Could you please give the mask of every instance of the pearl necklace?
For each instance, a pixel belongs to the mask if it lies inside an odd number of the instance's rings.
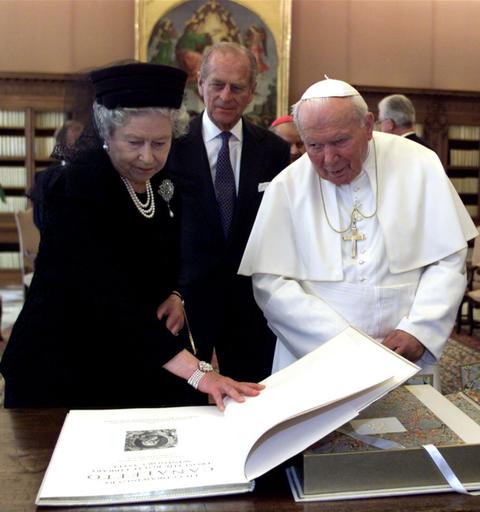
[[[155,213],[155,204],[153,192],[151,185],[150,180],[147,180],[146,184],[146,188],[147,198],[145,203],[141,202],[133,188],[129,180],[122,176],[120,176],[128,191],[131,198],[133,202],[140,214],[149,219],[153,217]]]

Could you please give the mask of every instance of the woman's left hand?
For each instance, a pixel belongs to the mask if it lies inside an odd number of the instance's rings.
[[[223,411],[225,408],[223,401],[224,396],[228,396],[238,402],[244,402],[245,400],[244,396],[257,396],[265,386],[261,384],[246,382],[239,382],[227,377],[221,375],[215,372],[208,372],[201,379],[198,386],[198,390],[211,395],[215,403],[219,410]]]
[[[185,322],[183,306],[181,298],[178,295],[172,294],[157,308],[157,316],[160,321],[165,315],[166,319],[166,326],[171,333],[176,336],[183,327]]]

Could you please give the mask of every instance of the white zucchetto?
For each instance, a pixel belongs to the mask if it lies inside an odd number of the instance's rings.
[[[343,97],[357,96],[361,94],[356,89],[344,81],[326,78],[327,79],[317,82],[310,86],[304,93],[300,100],[304,100],[316,98]]]

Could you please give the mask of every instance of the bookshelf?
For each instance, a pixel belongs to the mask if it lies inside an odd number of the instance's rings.
[[[6,192],[6,203],[0,202],[0,284],[11,282],[21,282],[17,234],[13,212],[26,209],[30,204],[25,194],[33,184],[35,173],[53,163],[49,156],[53,148],[55,130],[64,123],[64,105],[65,89],[74,77],[69,75],[8,73],[0,73],[0,183]]]
[[[26,190],[31,187],[36,171],[52,163],[50,157],[55,141],[54,135],[56,128],[63,123],[63,112],[35,112],[33,116],[33,128],[30,133],[27,120],[32,114],[32,109],[22,110],[0,110],[0,183],[7,194],[7,203],[0,202],[0,213],[24,210],[27,206]],[[33,149],[31,140],[33,137]],[[34,165],[29,166],[28,162]]]
[[[447,172],[452,182],[469,212],[473,218],[479,219],[479,181],[480,159],[480,126],[450,125],[448,131],[448,159]]]
[[[26,153],[25,120],[25,110],[0,110],[0,182],[6,194],[6,203],[0,201],[0,212],[12,212],[26,207],[26,199],[24,196],[24,192],[27,186],[25,161]]]

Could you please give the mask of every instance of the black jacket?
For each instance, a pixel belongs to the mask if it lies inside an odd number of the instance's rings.
[[[244,120],[239,187],[229,238],[224,238],[208,159],[202,136],[202,116],[192,121],[188,135],[175,141],[169,156],[169,168],[182,193],[182,264],[180,285],[183,293],[192,331],[202,358],[209,359],[215,346],[222,373],[240,380],[259,380],[270,374],[275,340],[254,300],[250,278],[236,275],[238,268],[263,195],[263,187],[288,165],[290,160],[289,145],[271,132]]]
[[[411,133],[411,134],[405,136],[405,138],[409,139],[422,145],[433,151],[433,149],[425,140],[421,138],[417,135],[415,133]]]
[[[44,208],[44,221],[34,277],[24,306],[14,327],[0,367],[6,382],[5,406],[122,407],[156,406],[189,402],[189,385],[162,369],[163,364],[185,347],[186,336],[174,337],[156,317],[156,309],[177,285],[179,250],[178,224],[180,219],[178,204],[173,199],[171,208],[177,213],[173,219],[169,215],[166,203],[156,192],[159,184],[166,176],[163,170],[152,179],[157,211],[152,219],[145,219],[135,207],[119,175],[103,152],[97,152],[86,163],[64,167],[45,191]]]

